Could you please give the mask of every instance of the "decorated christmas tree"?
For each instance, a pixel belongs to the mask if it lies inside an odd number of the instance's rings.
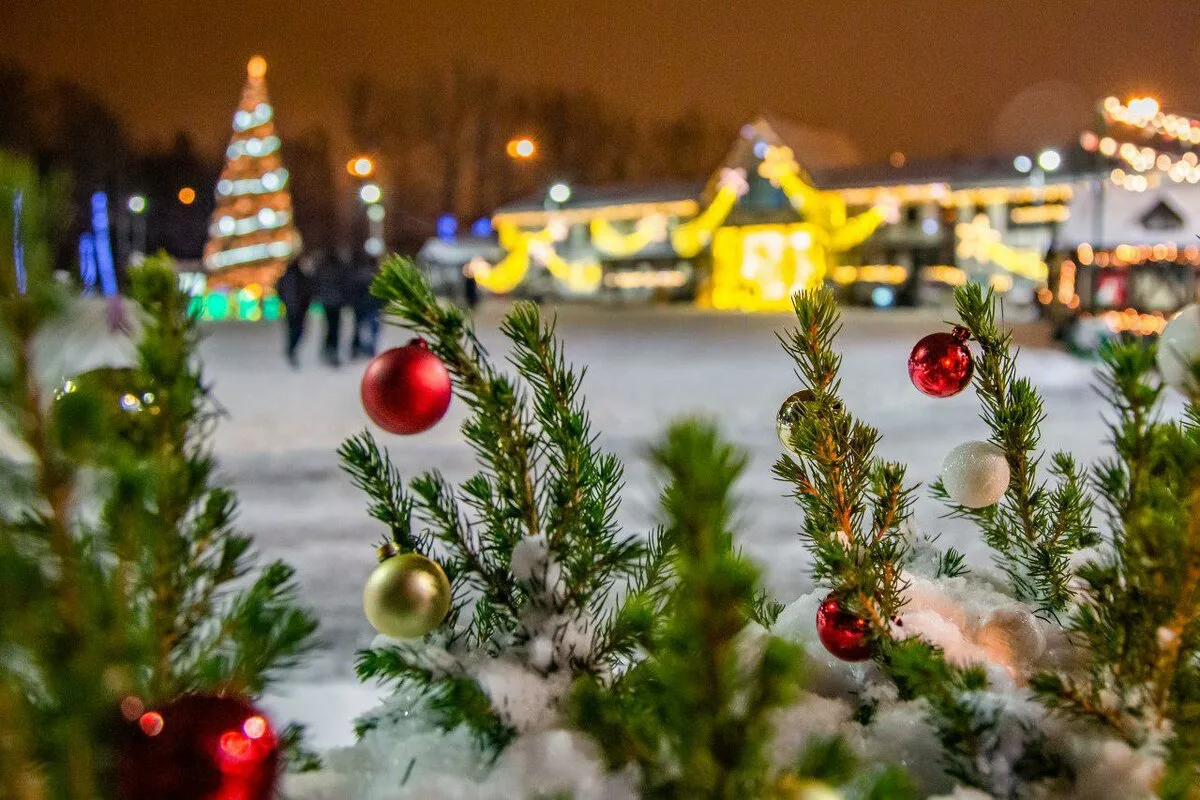
[[[381,636],[358,660],[361,676],[395,684],[396,696],[362,722],[357,746],[330,755],[326,784],[295,784],[299,796],[411,797],[742,798],[929,797],[1200,797],[1200,535],[1200,413],[1194,401],[1200,381],[1200,307],[1190,307],[1166,330],[1158,350],[1144,342],[1114,343],[1104,353],[1099,388],[1112,403],[1113,458],[1092,468],[1039,450],[1043,410],[1037,389],[1019,374],[1009,335],[996,324],[996,299],[975,285],[956,294],[959,325],[917,341],[907,366],[916,390],[944,398],[975,387],[988,437],[953,448],[929,494],[976,527],[994,561],[977,565],[915,530],[909,517],[920,488],[906,480],[904,466],[877,457],[878,431],[851,413],[840,395],[839,310],[827,291],[795,295],[796,326],[781,339],[801,381],[777,419],[783,453],[774,470],[798,501],[799,545],[808,549],[817,590],[785,605],[770,598],[734,542],[752,514],[735,499],[745,457],[707,422],[676,423],[648,454],[663,483],[659,529],[626,534],[615,526],[621,467],[598,450],[581,397],[582,374],[569,368],[560,343],[532,306],[518,305],[504,323],[515,379],[495,367],[461,311],[439,304],[415,268],[396,259],[374,286],[394,317],[423,338],[379,357],[363,377],[363,401],[371,417],[389,432],[416,433],[436,423],[455,394],[471,411],[463,429],[482,471],[456,488],[435,472],[405,483],[383,449],[367,434],[347,442],[342,459],[384,528],[383,561],[366,586],[364,608]],[[1163,378],[1190,398],[1182,420],[1162,417]]]
[[[22,194],[24,213],[14,232],[25,247],[0,247],[0,795],[25,800],[123,798],[271,797],[284,747],[296,739],[295,732],[276,728],[251,705],[267,684],[309,649],[315,620],[296,606],[293,571],[281,561],[256,568],[251,539],[235,528],[236,495],[212,482],[211,430],[217,415],[196,356],[200,332],[169,261],[153,257],[131,272],[137,338],[98,325],[72,335],[70,322],[86,315],[86,304],[51,277],[47,226],[55,214],[33,169],[0,158],[0,198],[7,208],[14,191]],[[70,368],[74,348],[84,349],[71,335],[118,340],[111,352],[128,354],[110,363]],[[15,228],[0,223],[0,237]]]
[[[210,222],[209,239],[204,251],[204,263],[211,285],[241,288],[253,284],[263,287],[273,286],[288,262],[299,251],[299,241],[293,218],[292,200],[288,187],[289,174],[280,157],[280,137],[275,133],[274,110],[268,98],[265,76],[268,65],[262,56],[254,56],[247,64],[247,78],[233,121],[233,135],[226,151],[226,161],[216,188],[216,205]]]

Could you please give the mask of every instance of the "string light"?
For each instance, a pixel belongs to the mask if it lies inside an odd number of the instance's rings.
[[[180,203],[184,205],[190,205],[194,203],[196,199],[196,193],[195,189],[189,186],[185,186],[179,190],[177,196]]]

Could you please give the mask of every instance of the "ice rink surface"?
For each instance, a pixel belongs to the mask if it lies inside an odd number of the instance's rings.
[[[353,717],[375,705],[380,690],[357,684],[353,675],[354,653],[374,638],[361,610],[361,589],[374,564],[374,546],[383,529],[365,515],[365,501],[339,470],[335,450],[342,440],[368,424],[357,397],[363,362],[352,362],[335,371],[317,362],[315,339],[324,321],[313,318],[301,370],[293,371],[282,360],[282,331],[273,324],[224,324],[213,327],[202,351],[215,396],[228,412],[216,436],[222,475],[240,494],[242,527],[255,535],[265,557],[283,557],[297,568],[304,601],[320,615],[322,648],[318,657],[278,688],[268,703],[279,718],[309,722],[317,748],[349,743]],[[583,389],[601,442],[625,461],[628,484],[621,518],[629,531],[646,530],[653,519],[655,495],[641,457],[645,447],[673,418],[696,413],[718,419],[726,435],[748,449],[753,459],[742,486],[744,527],[739,540],[780,600],[789,602],[811,586],[794,505],[769,471],[780,450],[775,431],[775,414],[782,400],[800,386],[774,334],[788,326],[789,317],[719,314],[678,307],[608,309],[589,306],[559,307],[559,327],[570,362],[588,367]],[[841,337],[843,397],[852,411],[882,431],[881,455],[909,464],[911,480],[926,482],[935,477],[948,450],[967,440],[988,438],[973,392],[940,401],[920,395],[910,384],[906,372],[907,353],[922,334],[942,329],[947,313],[930,310],[877,312],[849,310]],[[1042,391],[1048,419],[1043,429],[1043,448],[1070,450],[1086,464],[1107,453],[1103,403],[1093,390],[1095,364],[1053,349],[1040,324],[1015,325],[1015,339],[1021,346],[1020,371],[1031,376]],[[442,424],[416,437],[379,436],[407,477],[432,468],[460,480],[473,470],[473,457],[458,431],[464,408],[456,402]],[[981,561],[988,557],[971,530],[941,518],[939,507],[923,492],[917,507],[916,523]],[[496,358],[507,352],[496,328],[504,308],[485,304],[477,319],[477,330]],[[387,327],[384,346],[403,344],[407,332]]]

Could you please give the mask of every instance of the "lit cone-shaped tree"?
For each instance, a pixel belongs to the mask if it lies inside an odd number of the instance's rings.
[[[275,131],[273,106],[269,102],[265,80],[266,60],[255,55],[247,64],[248,75],[233,122],[233,135],[226,152],[226,162],[216,188],[216,205],[211,219],[204,261],[211,285],[239,288],[252,284],[272,286],[289,260],[298,250],[299,240],[293,221],[292,199],[288,188],[289,175],[280,158],[280,139]]]

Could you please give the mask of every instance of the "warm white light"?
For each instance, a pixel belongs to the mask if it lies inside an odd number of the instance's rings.
[[[381,200],[382,194],[381,189],[378,184],[372,183],[366,183],[360,188],[359,193],[360,198],[364,203],[371,204],[377,203]]]
[[[135,214],[140,214],[144,212],[146,207],[146,200],[145,196],[136,194],[129,197],[127,205],[129,211]]]
[[[556,183],[549,188],[549,196],[551,200],[557,203],[565,203],[571,197],[571,189],[566,183]]]
[[[1013,161],[1013,165],[1016,170],[1021,173],[1027,173],[1031,171],[1033,164],[1031,158],[1025,155],[1017,155]]]
[[[1038,157],[1038,166],[1043,170],[1049,172],[1054,171],[1060,167],[1062,159],[1060,155],[1056,150],[1050,149],[1046,149],[1041,152]]]
[[[385,216],[385,211],[382,205],[376,204],[372,204],[368,206],[367,215],[370,220],[374,222],[382,222]]]
[[[347,171],[352,175],[356,177],[365,178],[370,176],[374,170],[374,164],[371,159],[365,156],[360,156],[351,159],[347,165]]]

